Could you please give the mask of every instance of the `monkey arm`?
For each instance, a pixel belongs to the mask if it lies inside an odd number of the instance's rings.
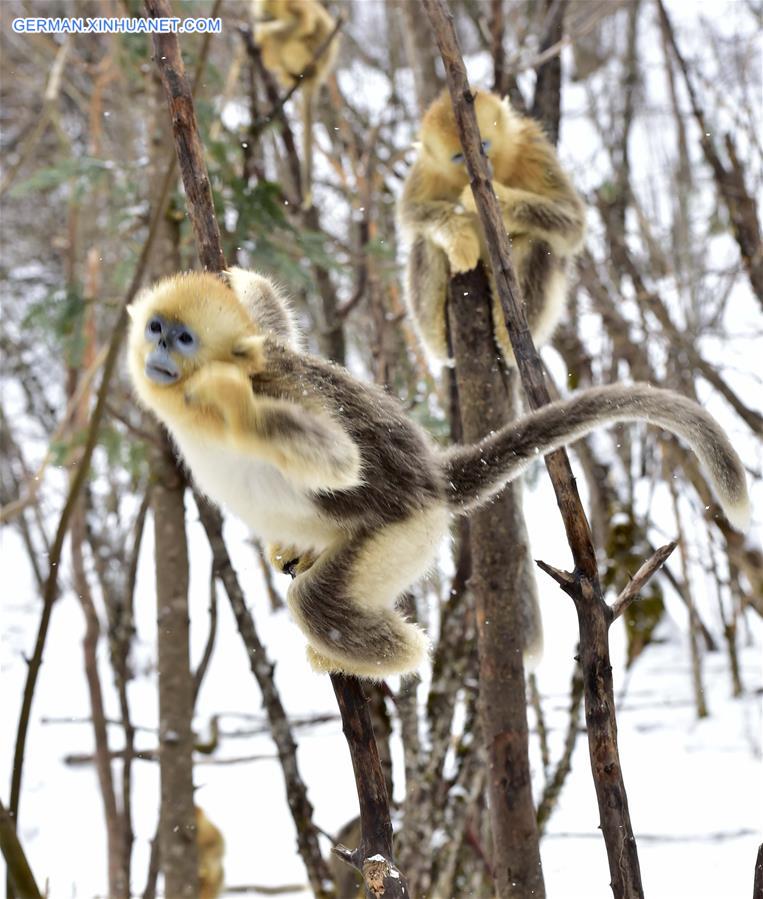
[[[480,256],[480,244],[475,215],[463,209],[459,210],[458,201],[432,200],[417,197],[416,179],[412,178],[413,189],[406,188],[400,203],[399,217],[402,228],[407,231],[411,239],[422,236],[444,251],[448,258],[452,272],[456,273],[471,270],[476,266]]]
[[[361,483],[359,450],[343,427],[330,416],[289,401],[259,396],[253,391],[250,375],[245,368],[232,363],[212,362],[190,377],[184,388],[185,404],[201,428],[221,436],[242,451],[274,464],[288,478],[306,489],[317,490],[349,489]]]
[[[545,240],[557,251],[565,255],[573,254],[579,250],[582,244],[585,228],[583,205],[574,193],[566,194],[556,198],[551,198],[523,189],[508,187],[494,180],[493,187],[496,194],[507,231],[513,234],[530,234]],[[467,212],[476,212],[476,206],[471,189],[468,185],[461,194],[461,203]]]

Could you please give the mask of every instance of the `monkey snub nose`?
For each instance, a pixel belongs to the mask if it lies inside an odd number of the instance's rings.
[[[178,380],[180,374],[178,368],[166,350],[159,349],[150,353],[146,360],[145,369],[145,373],[148,378],[156,384],[165,385],[171,384]]]

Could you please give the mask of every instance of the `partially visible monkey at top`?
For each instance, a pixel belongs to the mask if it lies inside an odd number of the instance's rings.
[[[165,424],[201,491],[242,519],[257,536],[270,542],[269,556],[277,567],[295,575],[286,597],[292,615],[308,640],[308,655],[316,671],[339,671],[372,679],[415,671],[428,653],[425,633],[395,610],[396,599],[431,567],[453,516],[467,515],[496,495],[538,457],[579,438],[605,423],[640,420],[656,424],[681,437],[697,454],[730,521],[744,527],[750,506],[742,463],[717,422],[698,405],[677,394],[640,384],[594,388],[547,406],[509,424],[476,444],[440,448],[406,415],[398,401],[379,388],[354,378],[346,369],[300,350],[295,324],[288,303],[271,282],[255,273],[233,268],[225,281],[209,273],[178,274],[143,292],[130,309],[129,368],[137,398]]]
[[[492,173],[492,182],[511,243],[512,260],[524,300],[527,318],[536,346],[548,341],[563,312],[567,287],[566,268],[570,259],[581,249],[585,231],[584,205],[559,163],[556,153],[537,122],[516,112],[507,101],[482,89],[475,91],[475,110],[483,145]],[[419,153],[407,177],[399,204],[399,222],[410,243],[405,290],[408,308],[419,335],[434,360],[441,363],[447,361],[446,296],[450,277],[474,269],[481,259],[490,271],[485,241],[476,210],[457,130],[451,100],[446,90],[432,103],[421,123]],[[508,364],[513,364],[514,358],[497,292],[492,286],[494,336]]]
[[[305,205],[309,205],[312,182],[312,129],[314,105],[318,90],[328,77],[335,65],[340,40],[338,33],[316,59],[316,55],[331,35],[337,23],[318,0],[252,0],[252,9],[255,22],[254,40],[260,49],[264,66],[273,73],[281,86],[287,90],[299,83],[302,96],[303,129],[302,152],[302,189],[305,196]]]

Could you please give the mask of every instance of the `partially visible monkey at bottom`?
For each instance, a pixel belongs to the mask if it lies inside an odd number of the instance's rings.
[[[345,369],[299,350],[289,305],[269,280],[252,272],[232,268],[226,282],[209,273],[188,273],[165,279],[143,293],[132,306],[128,364],[138,400],[165,424],[199,487],[215,501],[241,518],[257,536],[271,542],[270,556],[277,566],[296,575],[286,596],[289,608],[308,641],[308,656],[317,671],[338,671],[374,679],[416,671],[426,657],[428,642],[424,632],[395,610],[396,599],[432,566],[453,515],[467,515],[497,494],[535,459],[585,435],[603,424],[639,420],[657,424],[682,438],[698,456],[729,519],[740,528],[747,521],[749,505],[744,467],[720,426],[700,406],[675,393],[639,384],[593,388],[528,414],[475,444],[440,448],[405,414],[398,401],[377,387],[357,380]]]
[[[555,151],[537,122],[516,112],[505,99],[484,90],[475,91],[475,111],[503,221],[511,240],[511,256],[525,305],[529,327],[537,345],[548,341],[562,314],[567,292],[566,266],[582,245],[585,228],[584,206],[560,164]],[[479,261],[489,259],[467,172],[449,94],[446,90],[431,105],[421,122],[419,154],[407,176],[398,207],[400,226],[410,243],[406,274],[406,303],[420,337],[432,357],[440,363],[447,361],[446,308],[448,281],[455,274],[473,269]],[[495,339],[506,361],[513,365],[514,358],[498,295],[493,285],[493,318]],[[488,263],[487,270],[492,284],[492,274]]]
[[[217,899],[222,889],[224,879],[223,860],[225,848],[222,833],[209,819],[201,807],[195,806],[196,835],[198,858],[199,888],[199,899]]]

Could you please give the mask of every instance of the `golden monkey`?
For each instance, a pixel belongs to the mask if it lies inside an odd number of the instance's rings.
[[[475,109],[483,145],[492,173],[492,182],[512,244],[512,259],[524,300],[529,325],[537,345],[549,339],[562,313],[566,292],[566,264],[582,245],[585,228],[583,204],[560,165],[554,149],[534,120],[520,115],[496,95],[479,89],[475,94]],[[448,358],[446,331],[446,294],[450,276],[473,269],[479,261],[489,262],[484,238],[477,215],[448,91],[432,103],[421,123],[419,154],[407,177],[399,204],[399,222],[410,243],[405,292],[410,314],[425,346],[436,361],[443,362]],[[497,293],[493,288],[494,336],[507,362],[512,365],[514,358]]]
[[[253,10],[255,22],[254,39],[260,49],[264,66],[274,74],[280,85],[288,90],[301,81],[303,124],[302,188],[305,198],[305,205],[309,206],[312,181],[312,130],[314,101],[318,91],[334,67],[339,47],[339,34],[335,36],[316,60],[316,55],[333,32],[336,24],[332,17],[318,0],[253,0]]]
[[[286,596],[291,613],[308,640],[308,654],[315,670],[340,671],[372,679],[416,670],[429,647],[424,632],[394,609],[397,598],[432,565],[453,515],[466,515],[489,500],[538,457],[573,441],[606,423],[641,420],[659,425],[684,439],[700,459],[730,520],[742,526],[749,510],[743,465],[719,425],[700,406],[674,393],[640,384],[593,388],[524,416],[474,445],[439,448],[388,393],[354,378],[346,369],[298,350],[290,310],[271,283],[258,274],[233,268],[225,281],[209,273],[188,273],[165,279],[143,293],[131,308],[128,362],[136,397],[166,425],[200,489],[242,519],[256,535],[275,545],[269,553],[278,567],[295,575]]]
[[[224,874],[222,862],[225,850],[224,841],[221,831],[212,823],[200,807],[195,806],[196,834],[198,854],[199,889],[199,899],[216,899],[220,894],[223,884]]]

